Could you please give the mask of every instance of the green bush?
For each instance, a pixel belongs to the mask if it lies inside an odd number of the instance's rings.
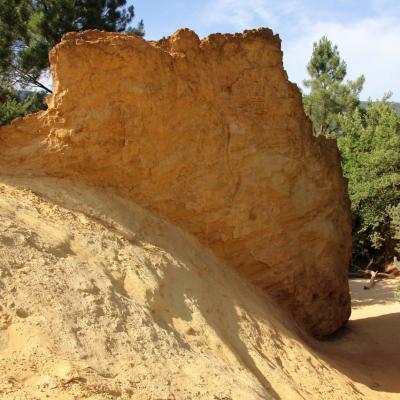
[[[337,141],[341,154],[344,175],[349,179],[349,189],[353,218],[353,242],[355,259],[364,260],[368,257],[376,257],[383,256],[385,262],[399,254],[400,210],[400,119],[393,105],[388,102],[388,96],[381,101],[370,102],[365,110],[357,108],[353,112],[340,115],[339,120],[341,128],[341,133],[338,137]]]

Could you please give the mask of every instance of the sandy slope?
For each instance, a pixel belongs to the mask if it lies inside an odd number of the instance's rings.
[[[321,343],[297,336],[291,322],[268,297],[245,282],[190,236],[166,222],[155,217],[133,204],[104,191],[47,179],[19,179],[2,177],[0,188],[0,399],[146,399],[159,400],[176,399],[250,400],[273,399],[365,399],[394,398],[395,387],[378,375],[379,356],[392,364],[385,366],[393,372],[399,357],[395,342],[396,304],[387,316],[366,318],[367,299],[360,299],[347,333],[333,341]],[[384,327],[390,347],[375,342],[377,325],[382,333]],[[366,369],[367,349],[372,349],[373,367]],[[376,292],[368,291],[362,295],[374,296]]]

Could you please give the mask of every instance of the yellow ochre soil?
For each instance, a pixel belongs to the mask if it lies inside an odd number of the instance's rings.
[[[336,142],[323,136],[314,137],[309,119],[304,114],[301,94],[297,86],[290,82],[283,67],[283,57],[279,37],[268,29],[251,30],[238,34],[213,34],[201,40],[193,31],[183,29],[156,43],[123,33],[92,31],[69,33],[50,52],[53,93],[48,99],[48,109],[16,120],[0,129],[0,172],[10,175],[65,178],[108,189],[165,219],[194,236],[221,260],[259,288],[264,289],[292,314],[300,324],[315,336],[326,336],[347,323],[351,308],[347,275],[347,269],[351,256],[351,214],[346,182],[342,175]]]

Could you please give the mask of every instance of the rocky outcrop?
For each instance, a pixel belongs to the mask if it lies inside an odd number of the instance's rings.
[[[54,94],[50,99],[48,110],[16,121],[0,130],[0,164],[4,174],[66,177],[114,190],[118,194],[133,199],[143,207],[175,223],[198,238],[228,264],[256,285],[267,290],[286,306],[308,331],[318,336],[332,333],[346,322],[351,311],[346,274],[351,251],[351,225],[346,183],[342,176],[335,141],[312,137],[310,123],[303,112],[300,91],[288,79],[283,67],[279,38],[266,28],[234,35],[213,34],[201,41],[191,30],[180,30],[170,37],[157,42],[149,42],[130,35],[92,31],[67,34],[50,54]]]

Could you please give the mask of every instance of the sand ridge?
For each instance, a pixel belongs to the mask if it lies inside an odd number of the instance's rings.
[[[2,399],[172,399],[322,399],[361,398],[347,378],[331,368],[305,347],[294,333],[289,317],[279,312],[275,304],[263,293],[244,281],[189,235],[129,202],[100,189],[92,189],[53,179],[20,179],[3,177],[0,187],[0,257],[1,272],[0,389]]]
[[[374,368],[370,377],[355,376],[351,369],[364,367],[359,355],[370,345],[372,326],[356,323],[364,320],[368,299],[355,300],[356,308],[349,326],[349,333],[334,341],[322,343],[296,333],[297,327],[264,292],[256,289],[226,266],[192,237],[132,203],[106,191],[55,179],[22,179],[2,177],[0,187],[0,324],[0,397],[5,400],[40,399],[113,399],[158,400],[217,399],[221,400],[302,399],[395,399],[398,395],[378,377]],[[398,304],[390,302],[391,311],[398,310]],[[362,283],[351,285],[355,291]],[[372,298],[376,292],[364,293]],[[376,347],[376,357],[382,349]]]

